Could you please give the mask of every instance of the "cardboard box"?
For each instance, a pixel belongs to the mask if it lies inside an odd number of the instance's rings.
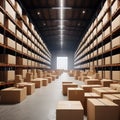
[[[119,109],[118,105],[114,103],[109,100],[105,99],[88,99],[87,103],[88,107],[87,105],[88,115],[87,113],[88,120],[118,120],[119,118]]]
[[[120,71],[112,71],[112,80],[116,80],[120,81]]]
[[[23,43],[24,41],[27,45],[27,37],[23,35]]]
[[[15,79],[15,71],[12,70],[8,71],[10,70],[6,71],[0,71],[0,77],[1,75],[0,80],[1,81],[6,81],[4,82],[14,81]]]
[[[106,79],[110,79],[110,71],[104,71],[104,75],[105,73],[104,78]]]
[[[96,85],[96,84],[100,85],[100,83],[101,85],[100,80],[96,79],[86,79],[85,82],[86,85]]]
[[[15,49],[15,41],[11,39],[8,37],[7,38],[7,46],[11,47],[11,48]]]
[[[20,51],[21,53],[22,51],[22,45],[18,43],[16,43],[16,50]]]
[[[112,63],[110,61],[110,57],[105,57],[105,65]]]
[[[23,65],[27,65],[27,59],[23,58]]]
[[[120,54],[115,54],[117,55],[113,55],[112,58],[112,64],[119,64],[120,62]]]
[[[1,33],[0,36],[0,44],[4,44],[4,37]]]
[[[23,47],[23,53],[27,54],[27,48],[25,47]]]
[[[103,18],[103,27],[109,20],[109,16],[108,11]],[[110,32],[110,31],[109,30],[109,32]]]
[[[27,93],[26,87],[23,88],[19,88],[12,87],[4,89],[3,88],[0,92],[1,96],[1,103],[8,104],[14,104],[22,102],[26,97],[26,93]]]
[[[119,27],[120,27],[120,15],[118,15],[112,22],[112,31],[113,31]]]
[[[27,27],[22,21],[22,27],[23,31],[27,33],[28,28]]]
[[[23,19],[25,20],[28,25],[29,25],[29,19],[27,15],[23,15]]]
[[[22,83],[18,83],[18,85],[23,86],[25,86],[27,89],[27,95],[30,95],[34,93],[35,91],[35,83],[23,82]]]
[[[67,93],[68,100],[80,101],[82,104],[83,106],[84,104],[84,90],[81,88],[68,88]]]
[[[31,80],[32,83],[35,83],[35,88],[40,88],[42,85],[42,81],[36,78],[36,79]]]
[[[101,96],[102,98],[104,94],[119,94],[120,92],[119,92],[108,87],[106,87],[106,90],[103,86],[102,88],[92,88],[92,92],[94,92]]]
[[[21,40],[22,38],[22,33],[18,30],[16,30],[16,34],[18,38],[19,37]]]
[[[104,51],[106,51],[110,50],[110,43],[108,43],[104,45]]]
[[[16,27],[14,23],[10,20],[8,18],[7,23],[8,24],[6,24],[8,29],[12,32],[15,33]]]
[[[0,24],[4,25],[4,15],[0,10]]]
[[[67,95],[67,89],[71,87],[74,88],[78,87],[78,84],[74,83],[66,83],[62,84],[63,91],[62,89],[63,95]]]
[[[22,17],[22,9],[18,2],[16,1],[15,5],[17,10]]]
[[[15,20],[16,18],[16,14],[14,10],[10,4],[9,5],[8,1],[5,1],[5,9],[11,17]]]
[[[114,82],[112,80],[106,79],[102,79],[101,81],[101,85],[104,87],[110,87],[110,83],[111,84]]]
[[[87,100],[90,99],[101,98],[101,96],[96,93],[90,92],[85,92],[84,97],[84,114],[87,115]]]
[[[56,120],[83,120],[84,111],[82,105],[79,101],[59,101],[57,105],[56,112]]]
[[[10,1],[13,5],[14,7],[15,5],[15,0],[10,0]]]
[[[83,88],[84,92],[92,92],[92,88],[98,88],[103,86],[100,85],[82,85],[79,87]]]
[[[113,39],[112,40],[112,48],[119,46],[120,46],[120,36],[117,37]]]
[[[16,64],[16,56],[15,56],[8,54],[0,54],[0,59],[1,57],[0,61],[1,63],[8,64]]]
[[[115,0],[112,6],[111,7],[111,14],[114,15],[114,14],[118,9],[119,8],[118,5],[119,0]]]
[[[22,72],[22,77],[23,79],[26,78],[27,70],[28,69],[23,69]]]
[[[48,79],[44,78],[39,79],[42,81],[42,86],[47,86],[48,84]]]

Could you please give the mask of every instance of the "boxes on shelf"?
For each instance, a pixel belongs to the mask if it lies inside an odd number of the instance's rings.
[[[31,37],[31,33],[28,29],[28,36]]]
[[[22,16],[22,9],[18,2],[16,0],[15,6],[20,15]]]
[[[18,65],[22,65],[23,64],[23,60],[22,57],[18,57],[17,55],[16,60],[16,64]]]
[[[6,21],[6,27],[14,33],[15,33],[16,27],[14,23],[9,19]]]
[[[113,48],[120,45],[120,36],[117,37],[113,39],[112,40],[112,48]]]
[[[28,38],[28,45],[31,46],[31,44],[32,44],[30,40]]]
[[[102,65],[102,59],[99,59],[98,61],[98,65]]]
[[[108,11],[103,18],[103,27],[109,20],[109,16]]]
[[[15,20],[16,18],[16,14],[14,10],[10,4],[9,4],[7,0],[5,0],[5,9],[11,17]]]
[[[30,24],[29,24],[32,31],[34,31],[34,26],[30,21]]]
[[[1,33],[0,36],[0,44],[4,44],[4,37]]]
[[[22,33],[18,30],[16,30],[16,34],[18,38],[19,37],[21,40],[22,38]]]
[[[22,71],[22,75],[23,79],[26,78],[27,69],[23,69]]]
[[[98,42],[99,44],[102,40],[102,36],[103,38],[102,33],[98,38]]]
[[[23,42],[27,43],[27,37],[23,35]]]
[[[0,24],[4,25],[4,15],[0,10]]]
[[[104,45],[104,52],[108,50],[110,50],[110,42]]]
[[[23,53],[27,54],[28,51],[26,47],[23,47]]]
[[[116,64],[120,63],[120,54],[115,54],[117,55],[113,55],[112,58],[112,64]]]
[[[15,41],[8,37],[6,38],[7,40],[7,46],[8,46],[15,49]]]
[[[1,75],[0,80],[1,81],[14,81],[15,79],[15,71],[12,70],[8,71],[10,70],[6,71],[0,71],[0,77]]]
[[[114,29],[117,29],[115,28],[120,27],[120,15],[118,15],[112,22],[112,31],[114,31]]]
[[[102,23],[101,21],[97,27],[97,32],[99,32],[102,28]]]
[[[111,7],[111,11],[112,15],[116,12],[118,8],[118,4],[119,0],[115,0],[112,6]]]
[[[23,65],[27,65],[27,59],[23,58]]]
[[[18,51],[22,52],[22,45],[18,43],[16,45],[16,50],[18,50]]]
[[[15,56],[8,54],[0,54],[0,62],[6,64],[16,64],[16,56]]]
[[[104,37],[108,36],[109,34],[110,36],[110,27],[108,27],[104,32]]]
[[[31,60],[28,60],[28,65],[31,66]]]
[[[106,79],[110,79],[110,71],[104,71],[104,78]]]
[[[15,5],[15,0],[10,0],[13,5],[14,7]]]
[[[27,23],[29,26],[29,17],[28,19],[27,15],[23,15],[23,18]]]
[[[115,80],[119,80],[120,82],[120,71],[112,71],[112,79]]]
[[[110,61],[110,57],[105,57],[105,65],[112,63]]]

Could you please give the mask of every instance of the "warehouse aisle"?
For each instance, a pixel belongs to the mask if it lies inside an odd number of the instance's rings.
[[[73,77],[69,77],[66,73],[63,73],[59,78],[51,83],[46,87],[43,87],[39,89],[36,89],[35,93],[30,96],[27,97],[22,103],[14,105],[0,105],[0,120],[54,120],[56,119],[55,114],[56,116],[56,106],[59,100],[67,100],[67,97],[63,96],[62,93],[62,81],[66,81],[67,80],[72,81],[79,84],[84,84],[81,82],[76,80],[75,81]],[[86,120],[86,119],[87,118],[83,119]]]

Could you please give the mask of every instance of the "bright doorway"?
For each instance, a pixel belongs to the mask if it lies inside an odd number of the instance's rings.
[[[57,69],[61,69],[66,70],[68,69],[68,57],[57,57]]]

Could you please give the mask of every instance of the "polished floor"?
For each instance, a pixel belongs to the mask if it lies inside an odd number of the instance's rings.
[[[79,85],[84,83],[81,82],[76,80],[72,77],[70,77],[65,73],[63,73],[59,78],[51,83],[47,86],[46,87],[42,87],[38,89],[35,90],[35,93],[29,96],[22,102],[18,104],[12,105],[0,105],[0,120],[56,120],[56,106],[59,100],[67,100],[67,97],[63,96],[62,93],[62,81],[71,81],[79,84]],[[84,117],[84,120],[86,120],[86,117]]]

